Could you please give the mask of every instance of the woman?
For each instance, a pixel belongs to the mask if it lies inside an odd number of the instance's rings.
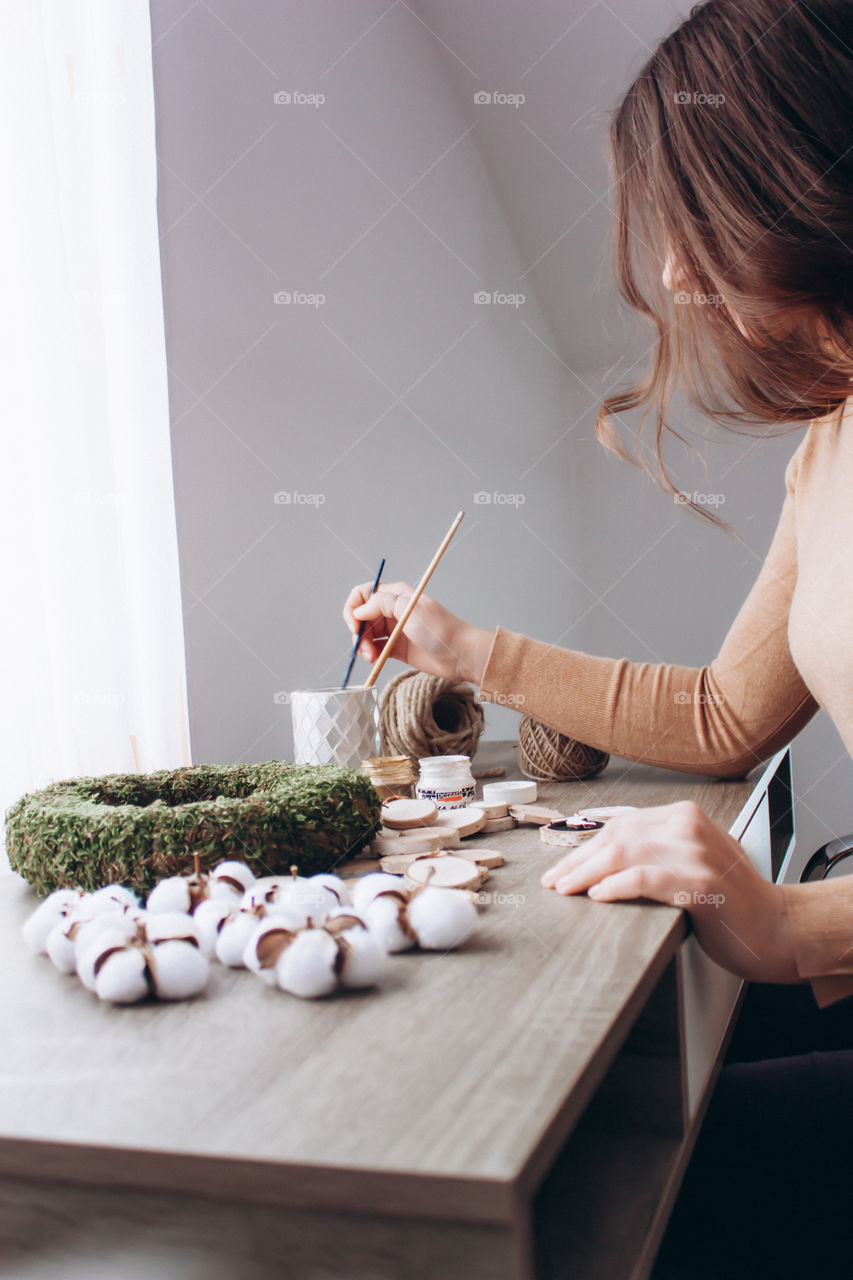
[[[394,654],[422,671],[479,684],[482,698],[515,705],[570,736],[621,756],[706,775],[738,778],[793,738],[822,706],[853,754],[853,407],[848,408],[853,362],[853,8],[847,0],[707,0],[660,46],[623,99],[611,128],[616,210],[616,269],[623,296],[657,327],[657,357],[645,382],[604,402],[596,430],[603,443],[628,457],[612,426],[613,416],[638,406],[655,425],[660,484],[674,492],[660,453],[669,398],[676,383],[711,417],[733,426],[811,423],[787,469],[785,502],[766,562],[713,663],[701,669],[634,663],[567,651],[502,630],[483,632],[422,596]],[[853,1045],[853,941],[853,878],[803,886],[773,886],[759,876],[739,845],[693,804],[680,803],[621,817],[545,873],[542,884],[562,894],[586,893],[602,902],[643,897],[671,903],[685,891],[706,904],[689,911],[700,942],[722,966],[756,983],[811,984],[820,1006],[836,1003],[828,1039],[821,1018],[798,1013],[798,1049]],[[360,654],[373,662],[412,588],[386,584],[370,599],[370,583],[353,588],[343,611],[351,632],[368,622]],[[745,1097],[769,1099],[768,1079],[793,1098],[806,1089],[790,1058],[784,1067],[743,1069],[710,1116],[706,1132],[730,1135]],[[816,1070],[833,1120],[821,1137],[850,1140],[848,1082],[853,1086],[853,1054],[826,1054],[831,1063],[807,1060],[808,1082]],[[775,1263],[750,1264],[744,1275],[805,1275],[788,1232]],[[832,1187],[823,1179],[822,1198],[805,1198],[806,1212],[829,1218],[821,1239],[833,1248]],[[716,1214],[704,1242],[723,1239],[726,1275],[740,1274]],[[728,1216],[742,1231],[771,1223],[759,1214],[753,1184],[749,1216]],[[779,1118],[765,1107],[768,1124],[751,1135],[751,1155],[768,1143]],[[706,1210],[737,1187],[729,1167]],[[700,1180],[723,1157],[719,1151],[696,1158]],[[807,1156],[809,1133],[800,1133],[797,1168]],[[753,1183],[761,1172],[747,1161]]]

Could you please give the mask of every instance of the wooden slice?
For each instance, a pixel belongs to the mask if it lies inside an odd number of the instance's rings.
[[[448,825],[439,821],[434,826],[429,829],[431,833],[434,832],[441,836],[441,848],[447,850],[461,848],[461,841],[459,832],[457,827]]]
[[[508,816],[508,804],[505,802],[478,800],[475,803],[476,807],[481,809],[487,819],[504,817]]]
[[[387,836],[375,836],[371,844],[371,851],[377,856],[404,854],[419,855],[437,851],[446,845],[444,833],[431,827]]]
[[[518,823],[540,825],[545,825],[566,815],[562,812],[543,805],[521,804],[509,805],[509,813]]]
[[[505,858],[503,854],[496,850],[470,847],[466,849],[465,858],[473,862],[477,865],[491,870],[499,867],[505,864]]]
[[[398,831],[427,826],[435,822],[438,815],[438,808],[432,801],[423,799],[398,798],[387,801],[383,804],[381,814],[384,825]]]
[[[431,857],[427,857],[414,860],[406,870],[406,879],[415,885],[427,883],[431,886],[459,889],[470,889],[478,887],[488,873],[486,869],[479,866],[470,860],[453,854],[442,854]]]
[[[430,856],[419,853],[399,853],[383,856],[379,861],[379,869],[390,874],[404,874],[413,861]]]
[[[577,810],[578,816],[606,822],[610,818],[621,814],[635,811],[638,806],[612,806],[608,807],[602,807]]]
[[[539,828],[540,839],[546,844],[567,847],[575,847],[590,838],[603,828],[603,823],[601,819],[594,819],[590,820],[601,824],[586,830],[580,826],[573,828],[574,823],[582,824],[586,815],[574,814],[564,819],[558,819],[553,823]]]
[[[456,829],[460,837],[471,835],[482,829],[486,820],[482,810],[475,806],[466,806],[454,809],[446,809],[441,811],[440,826],[451,826]]]
[[[491,833],[514,829],[518,824],[514,816],[507,816],[498,818],[488,819],[482,825],[481,829],[483,833]]]

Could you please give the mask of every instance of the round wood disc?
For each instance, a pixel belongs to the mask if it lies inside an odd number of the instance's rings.
[[[400,798],[386,801],[383,805],[381,814],[384,825],[394,830],[407,830],[430,825],[436,821],[438,814],[437,806],[431,800],[421,799]]]
[[[417,885],[427,883],[433,887],[467,889],[478,885],[483,877],[483,868],[468,859],[451,854],[418,859],[411,863],[405,873],[407,879]]]
[[[624,813],[636,811],[637,806],[612,806],[608,807],[588,808],[577,810],[579,816],[588,818],[598,821],[605,821],[610,818]]]
[[[539,826],[539,837],[545,844],[566,847],[575,847],[596,834],[601,828],[588,832],[565,830],[555,830],[549,826]]]
[[[490,833],[503,831],[512,829],[516,827],[518,823],[515,817],[509,815],[504,817],[488,819],[484,822],[481,830],[485,833]]]
[[[539,825],[544,825],[563,817],[565,813],[543,805],[520,804],[509,806],[509,814],[520,823]]]
[[[505,856],[497,850],[472,847],[464,853],[465,858],[473,862],[477,865],[489,869],[494,869],[505,864]]]
[[[445,846],[445,842],[442,832],[436,828],[430,827],[401,832],[386,836],[381,834],[374,837],[371,847],[373,851],[381,856],[385,855],[408,854],[418,855],[437,851]]]
[[[477,800],[475,802],[476,807],[481,809],[487,819],[504,817],[508,816],[508,804],[505,802]]]
[[[459,832],[457,827],[448,825],[441,822],[438,822],[429,829],[430,833],[434,832],[440,836],[441,843],[439,847],[446,850],[457,849],[461,847],[461,841]]]
[[[466,806],[458,808],[442,810],[440,814],[440,825],[454,827],[461,838],[475,833],[482,828],[486,820],[482,810],[476,806]]]

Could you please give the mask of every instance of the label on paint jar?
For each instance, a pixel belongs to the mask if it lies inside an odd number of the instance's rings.
[[[474,803],[475,797],[475,785],[470,785],[449,791],[423,785],[419,783],[416,789],[418,798],[431,800],[441,809],[448,809],[464,807]]]

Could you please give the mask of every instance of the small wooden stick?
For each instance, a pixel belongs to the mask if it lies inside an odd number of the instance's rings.
[[[464,516],[464,511],[459,511],[421,579],[415,588],[409,601],[387,640],[383,649],[373,666],[365,682],[365,687],[372,687],[391,653],[407,621],[462,520]]]

